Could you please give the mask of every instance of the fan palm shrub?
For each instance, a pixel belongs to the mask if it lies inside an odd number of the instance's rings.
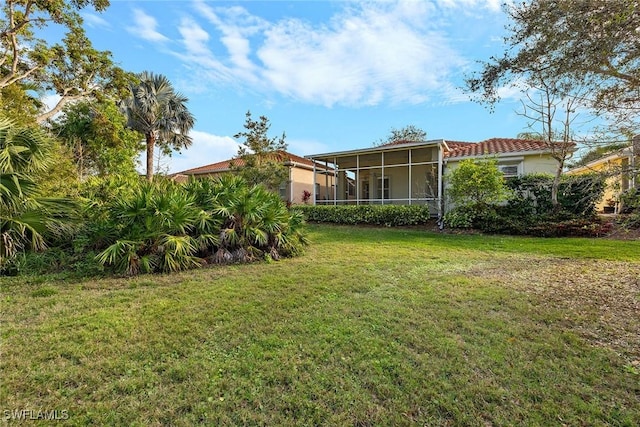
[[[92,236],[96,239],[105,239],[106,247],[98,254],[97,259],[102,265],[112,265],[118,272],[130,275],[141,273],[179,271],[200,265],[200,259],[195,255],[206,233],[197,229],[199,225],[208,224],[208,219],[195,204],[193,198],[178,185],[166,180],[152,183],[147,182],[139,184],[130,196],[113,201],[106,209],[106,217],[107,227],[115,231],[110,239],[103,234]]]
[[[113,201],[106,209],[106,221],[115,232],[109,235],[103,233],[94,237],[104,243],[97,257],[99,264],[113,266],[117,272],[130,275],[151,272],[169,272],[193,268],[208,262],[217,263],[246,262],[266,258],[277,259],[298,254],[307,243],[303,227],[303,215],[298,212],[290,212],[278,195],[270,192],[261,185],[250,186],[242,177],[229,175],[211,180],[192,180],[184,186],[164,179],[141,183],[130,196]]]
[[[45,172],[51,165],[50,153],[52,148],[52,141],[44,131],[38,128],[16,126],[10,119],[0,119],[0,273],[6,273],[14,267],[17,255],[27,250],[43,250],[47,245],[47,239],[70,231],[76,219],[74,203],[68,199],[43,197],[37,179],[38,174]]]
[[[269,191],[262,185],[249,185],[245,179],[237,175],[227,174],[205,183],[190,182],[186,187],[190,189],[199,188],[195,192],[211,212],[221,223],[218,248],[212,259],[213,262],[249,261],[264,257],[275,259],[300,253],[304,245],[308,243],[303,231],[304,217],[295,211],[291,213],[277,194]]]

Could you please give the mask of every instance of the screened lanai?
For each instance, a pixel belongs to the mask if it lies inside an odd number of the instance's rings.
[[[441,204],[442,186],[443,140],[405,143],[356,150],[305,156],[314,161],[316,168],[314,187],[314,200],[317,205],[370,204],[395,204],[399,205],[428,204],[432,213],[438,215]]]

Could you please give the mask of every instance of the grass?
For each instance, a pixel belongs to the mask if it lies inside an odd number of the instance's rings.
[[[145,276],[130,279],[58,280],[54,277],[2,279],[1,309],[0,410],[67,411],[67,425],[470,425],[640,425],[640,254],[637,242],[584,239],[546,239],[434,234],[419,230],[335,227],[310,225],[312,245],[304,256],[279,262],[203,269],[173,275]]]

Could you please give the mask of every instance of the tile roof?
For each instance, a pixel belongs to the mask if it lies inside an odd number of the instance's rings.
[[[544,141],[522,139],[502,138],[494,138],[476,143],[457,141],[445,141],[449,149],[444,155],[449,158],[468,157],[488,155],[514,153],[524,153],[533,151],[537,152],[542,151],[550,151]]]
[[[508,138],[492,138],[477,143],[473,142],[443,140],[448,148],[444,155],[449,158],[472,157],[480,156],[500,154],[550,151],[544,141]],[[414,144],[422,142],[416,141],[400,140],[381,145],[380,147],[389,147],[408,144]]]
[[[233,163],[237,166],[242,166],[245,162],[240,158],[234,158],[215,163],[194,168],[183,171],[173,174],[174,175],[193,175],[215,173],[226,172],[231,169],[231,164]],[[313,162],[300,156],[284,151],[279,151],[278,156],[282,161],[302,164],[313,168]]]

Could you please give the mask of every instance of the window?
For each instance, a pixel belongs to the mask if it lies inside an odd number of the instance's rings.
[[[284,200],[288,200],[289,195],[288,192],[288,182],[284,182],[280,184],[279,189],[279,193],[280,197]]]
[[[362,198],[365,199],[369,199],[370,197],[370,192],[369,181],[362,181],[362,187],[361,185],[362,191]]]
[[[377,189],[376,187],[377,195],[377,199],[390,199],[389,182],[389,177],[383,177],[385,178],[379,177],[377,183]]]
[[[348,179],[347,182],[347,197],[355,197],[356,193],[356,184],[354,180],[350,179]]]
[[[515,177],[519,176],[518,165],[499,165],[498,167],[499,169],[502,173],[505,178]]]

